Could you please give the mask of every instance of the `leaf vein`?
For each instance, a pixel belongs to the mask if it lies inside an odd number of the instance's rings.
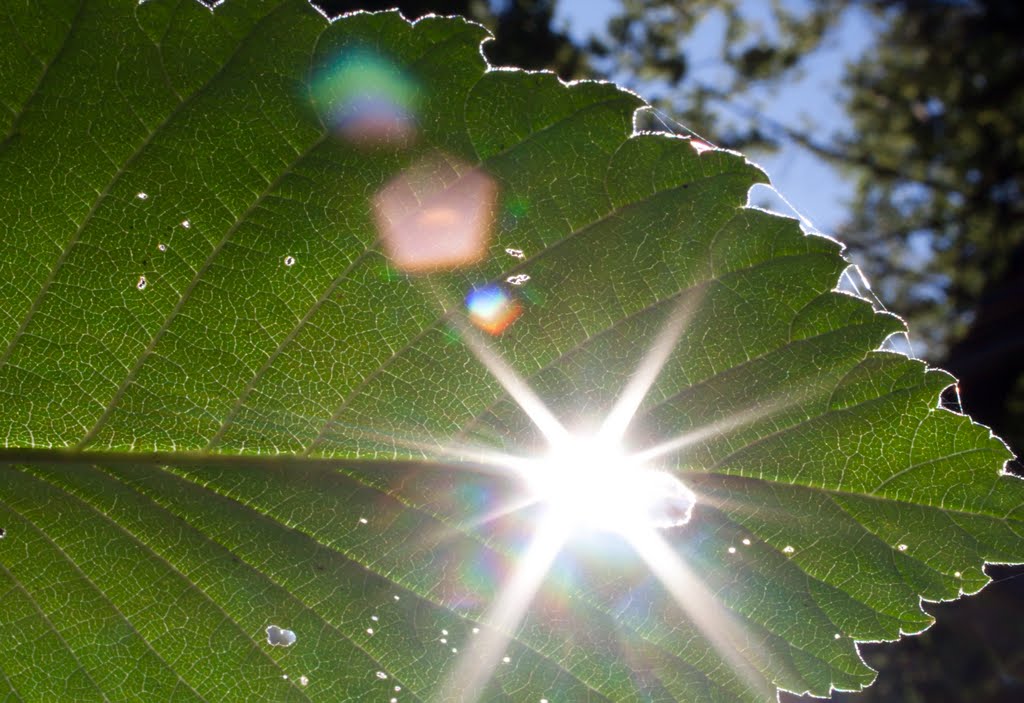
[[[223,617],[225,622],[233,626],[247,638],[251,640],[239,623],[220,605],[194,583],[192,579],[182,572],[171,562],[105,512],[99,508],[90,500],[80,495],[76,492],[34,471],[25,475],[46,484],[77,501],[89,511],[95,514],[98,520],[108,523],[128,540],[144,550],[175,575],[186,585],[187,589],[197,594],[215,608]],[[281,669],[280,664],[254,644],[253,649],[260,657],[272,663],[275,668]],[[151,651],[163,662],[167,663],[162,656],[150,646]],[[169,669],[182,680],[176,669],[168,664]],[[132,627],[149,647],[148,640]],[[82,577],[94,583],[83,572]],[[54,545],[64,553],[61,547],[51,540]],[[120,609],[112,603],[110,604],[121,614]],[[196,691],[197,696],[202,699],[207,699]],[[122,614],[126,622],[131,626],[131,622]],[[195,691],[194,687],[181,680],[190,688]],[[309,699],[303,693],[302,698]]]
[[[184,307],[193,292],[201,283],[203,274],[208,270],[220,252],[237,230],[259,206],[262,200],[277,187],[293,168],[324,142],[328,136],[322,135],[292,162],[267,188],[246,211],[235,220],[209,254],[188,285],[182,292],[177,302],[147,346],[139,356],[95,423],[75,447],[80,450],[91,443],[113,412],[122,397],[137,377],[142,367],[166,332],[177,315]]]
[[[153,647],[121,610],[94,581],[94,580],[84,573],[76,561],[69,556],[61,545],[38,525],[8,503],[0,499],[0,504],[32,526],[35,531],[48,543],[61,554],[71,567],[112,609],[139,638],[139,639],[153,654],[181,683],[194,692],[199,699],[205,701],[206,699],[188,683],[182,679],[180,675]],[[38,476],[22,471],[23,475],[30,476],[36,480],[42,480]],[[92,683],[96,685],[94,680],[83,667],[84,671]],[[105,693],[97,686],[104,700],[108,700]],[[70,649],[63,637],[60,637],[61,641]],[[78,661],[77,657],[72,651],[72,656]]]

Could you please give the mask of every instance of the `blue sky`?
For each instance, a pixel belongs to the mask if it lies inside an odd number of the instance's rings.
[[[740,120],[744,111],[755,106],[768,119],[808,132],[824,143],[832,134],[849,130],[850,124],[844,112],[841,80],[845,64],[856,59],[869,49],[878,33],[877,21],[858,8],[852,7],[843,12],[836,26],[819,49],[807,56],[801,65],[800,76],[777,91],[757,90],[737,98],[736,104],[721,107],[718,118],[725,122]],[[784,143],[778,152],[771,154],[750,153],[749,157],[767,171],[776,189],[822,232],[833,233],[848,217],[848,204],[853,194],[853,184],[834,167],[804,148],[792,143]],[[722,80],[723,65],[715,60],[721,53],[725,27],[724,17],[712,12],[683,43],[691,69],[690,78],[713,84]],[[582,41],[592,34],[602,34],[609,18],[619,9],[619,0],[562,0],[557,4],[556,25],[566,29],[574,39]],[[770,4],[762,1],[748,0],[741,9],[749,20],[760,23],[765,34],[772,34]],[[793,213],[767,189],[758,189],[752,195],[753,203],[788,214]],[[685,125],[696,133],[709,132],[706,125]],[[650,90],[640,89],[644,97],[653,98],[658,89],[653,85]],[[797,9],[807,4],[793,0],[788,5]]]

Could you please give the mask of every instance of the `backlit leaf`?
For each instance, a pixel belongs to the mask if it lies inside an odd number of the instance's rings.
[[[985,586],[984,563],[1024,561],[1024,487],[1002,470],[1010,452],[986,430],[937,403],[950,376],[880,347],[903,323],[834,288],[846,264],[835,241],[803,234],[795,221],[744,207],[749,188],[766,177],[741,156],[666,135],[632,133],[639,98],[606,83],[561,84],[553,75],[488,70],[478,48],[485,30],[459,19],[430,17],[411,25],[395,13],[358,14],[330,23],[302,0],[230,1],[212,12],[193,0],[15,1],[0,14],[0,415],[0,700],[442,700],[450,696],[499,701],[762,701],[778,688],[818,694],[867,686],[875,675],[857,655],[855,641],[892,640],[930,625],[919,601],[952,599]],[[573,432],[596,427],[613,408],[651,348],[675,324],[679,331],[624,437],[630,452],[662,447],[652,463],[686,482],[697,498],[689,523],[659,531],[670,565],[684,565],[698,586],[662,578],[616,535],[574,534],[477,689],[458,675],[491,634],[490,609],[520,567],[544,506],[499,513],[524,494],[516,475],[480,467],[479,452],[527,457],[544,454],[547,439],[484,359],[495,359],[525,381],[552,415]],[[445,251],[408,253],[426,232],[447,237]],[[688,609],[684,589],[711,610]]]

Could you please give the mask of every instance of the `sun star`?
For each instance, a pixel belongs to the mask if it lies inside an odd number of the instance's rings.
[[[650,569],[683,614],[705,636],[720,658],[754,689],[768,697],[773,689],[760,672],[759,655],[748,648],[745,630],[686,563],[664,531],[689,523],[697,496],[680,478],[652,463],[726,428],[711,425],[633,454],[622,443],[627,429],[684,331],[699,301],[683,297],[668,315],[649,350],[595,434],[572,434],[516,371],[468,326],[456,323],[464,342],[545,437],[548,449],[539,457],[515,457],[490,450],[447,450],[443,453],[460,456],[525,483],[527,497],[521,504],[487,515],[485,522],[530,505],[542,508],[529,541],[481,620],[475,646],[461,656],[447,678],[439,699],[472,703],[479,700],[499,661],[508,661],[505,652],[557,557],[576,535],[598,534],[615,535],[625,540]],[[764,414],[752,410],[731,422],[740,425]]]
[[[669,528],[688,523],[696,499],[693,492],[679,479],[668,472],[655,469],[626,452],[618,443],[596,436],[571,436],[554,444],[545,456],[524,469],[525,479],[533,498],[546,509],[551,518],[564,524],[571,529],[624,534],[642,527]]]

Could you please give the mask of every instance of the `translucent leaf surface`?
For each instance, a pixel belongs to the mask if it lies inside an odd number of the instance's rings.
[[[1022,483],[1001,473],[1009,451],[987,430],[937,404],[950,376],[878,348],[902,323],[833,288],[846,264],[835,241],[803,235],[796,222],[745,207],[747,190],[765,176],[735,153],[694,150],[686,139],[631,133],[638,98],[606,84],[563,85],[550,75],[488,70],[478,50],[485,31],[458,19],[427,18],[411,26],[396,14],[356,15],[331,24],[301,0],[227,2],[213,13],[192,0],[18,2],[0,9],[0,528],[0,700],[255,700],[762,701],[780,688],[823,694],[872,682],[854,642],[893,639],[929,626],[919,600],[951,599],[985,585],[984,563],[1024,560]],[[572,432],[598,426],[637,382],[647,359],[658,361],[622,442],[689,485],[698,501],[687,524],[659,531],[654,569],[621,535],[579,532],[561,546],[524,611],[509,625],[493,609],[528,561],[544,506],[513,508],[529,489],[492,457],[543,455],[547,442],[509,376],[527,383],[548,413]],[[446,179],[465,185],[457,199],[416,223],[419,230],[491,227],[479,248],[452,249],[434,274],[400,272],[389,202],[406,177],[412,203]],[[364,92],[393,101],[366,123],[336,110],[349,85],[341,64],[355,56]],[[461,307],[468,292],[499,285],[510,315],[476,329]]]

